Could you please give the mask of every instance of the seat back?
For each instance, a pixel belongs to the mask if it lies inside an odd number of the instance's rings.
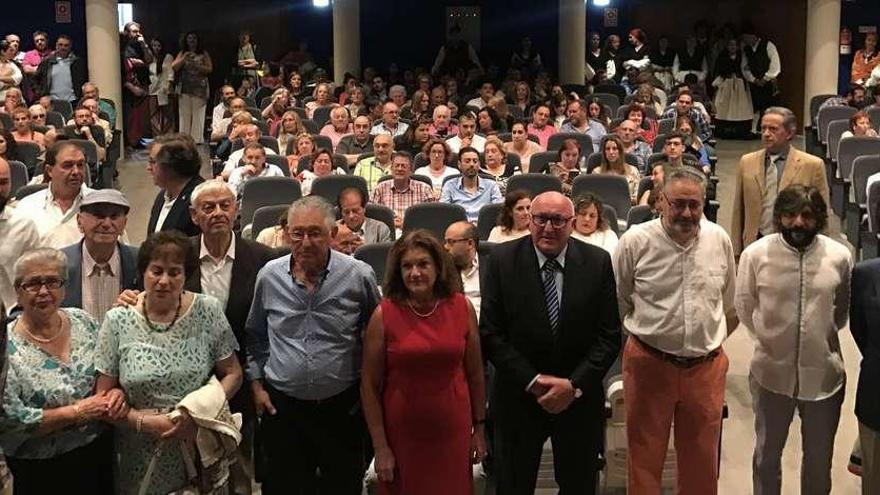
[[[259,234],[263,229],[280,224],[280,218],[289,208],[290,204],[280,204],[276,205],[269,205],[260,207],[256,209],[253,215],[251,232],[254,240]]]
[[[29,178],[28,170],[25,164],[19,161],[13,160],[8,161],[10,169],[10,182],[11,188],[10,193],[10,197],[15,197],[17,191],[28,184]]]
[[[838,150],[838,170],[841,178],[852,180],[852,175],[853,163],[856,158],[862,156],[876,155],[880,154],[880,137],[869,137],[865,136],[859,137],[853,137],[843,138],[840,142]]]
[[[313,134],[312,137],[315,142],[316,149],[321,149],[323,148],[333,152],[333,146],[332,141],[330,137],[318,134]]]
[[[51,102],[51,106],[52,110],[57,112],[61,114],[65,121],[71,119],[73,114],[73,109],[72,104],[68,101],[61,100],[57,100],[53,99]]]
[[[16,143],[16,147],[18,158],[26,167],[30,175],[34,175],[40,162],[39,157],[42,150],[37,143],[21,141]],[[87,160],[90,164],[97,162],[92,162],[87,155]],[[82,140],[74,140],[78,142]]]
[[[539,194],[550,191],[562,192],[562,185],[560,179],[554,175],[537,173],[530,173],[511,176],[508,180],[507,185],[507,191],[525,190],[529,192],[533,198]]]
[[[354,258],[367,263],[373,270],[379,285],[383,285],[388,255],[393,244],[392,242],[381,242],[377,243],[366,244],[358,248],[353,254]]]
[[[302,197],[300,183],[294,179],[287,177],[256,177],[245,182],[242,187],[241,194],[241,206],[240,211],[241,225],[245,226],[252,223],[255,212],[259,207],[274,205],[288,205]]]
[[[453,204],[436,202],[422,203],[411,206],[406,210],[403,221],[403,231],[404,233],[417,229],[426,229],[435,235],[437,239],[443,241],[446,229],[453,223],[460,221],[467,221],[467,216],[466,211],[462,206]]]
[[[880,132],[880,107],[872,106],[867,109],[866,113],[867,113],[873,129],[876,131]]]
[[[641,179],[638,186],[636,198],[639,200],[649,188],[652,184],[653,180],[651,176],[646,176]]]
[[[301,122],[306,131],[310,134],[314,135],[318,134],[319,130],[320,130],[318,125],[314,120],[302,118]]]
[[[392,239],[396,239],[396,231],[394,219],[394,211],[390,208],[381,204],[371,203],[367,203],[365,210],[365,216],[372,219],[383,222],[389,228]]]
[[[869,231],[876,234],[880,229],[880,181],[874,181],[868,190],[867,195],[867,207]]]
[[[667,134],[671,133],[674,129],[675,123],[675,118],[669,118],[665,119],[658,119],[658,134]]]
[[[603,204],[603,214],[609,228],[619,237],[620,235],[620,227],[616,210],[614,207],[608,204]]]
[[[839,144],[843,133],[849,129],[849,120],[836,120],[829,123],[827,127],[827,146],[826,157],[830,158],[832,161],[837,162],[838,158]]]
[[[875,174],[880,173],[880,155],[863,155],[855,158],[852,165],[852,188],[856,205],[866,205],[867,201],[867,181],[870,176]]]
[[[627,227],[630,228],[635,225],[646,222],[652,219],[652,213],[649,205],[638,205],[631,208],[627,216]]]
[[[332,204],[336,205],[340,191],[349,187],[355,187],[359,188],[365,197],[369,197],[366,180],[362,177],[350,175],[330,175],[316,178],[312,184],[311,191],[311,195],[320,196]]]
[[[9,130],[13,129],[14,125],[12,118],[9,114],[5,113],[0,113],[0,125],[5,129],[9,129]]]
[[[572,184],[571,197],[575,200],[581,195],[588,192],[592,193],[600,197],[603,202],[613,207],[619,216],[623,218],[627,216],[631,206],[628,184],[625,178],[616,175],[590,174],[577,176]]]
[[[16,200],[20,200],[32,194],[42,190],[48,187],[49,183],[42,183],[40,184],[31,184],[23,186],[19,188],[15,196]]]
[[[810,124],[812,125],[815,121],[820,107],[824,102],[830,98],[839,96],[835,94],[822,94],[814,96],[810,99]]]
[[[478,218],[477,227],[479,238],[482,241],[487,240],[492,230],[497,224],[497,220],[500,212],[504,206],[503,203],[492,203],[484,206],[480,209]]]
[[[326,124],[330,119],[330,113],[334,106],[332,105],[328,105],[326,106],[322,106],[315,109],[312,114],[312,120],[316,123],[319,128]]]
[[[287,160],[285,156],[268,154],[266,157],[266,161],[268,164],[272,164],[278,167],[286,177],[290,177],[290,171],[289,166]]]
[[[655,138],[652,148],[652,151],[656,153],[661,152],[664,150],[666,138],[666,134],[658,134]]]
[[[260,143],[265,147],[273,150],[276,154],[280,154],[280,152],[277,138],[275,138],[269,135],[262,135],[259,139]]]
[[[831,106],[820,109],[817,116],[818,133],[819,141],[823,144],[828,144],[827,138],[828,124],[835,120],[848,120],[856,111],[856,109],[851,107],[837,106]]]
[[[549,163],[558,161],[558,152],[554,151],[545,151],[543,152],[535,152],[530,158],[529,170],[533,172],[543,173],[546,167],[549,172]]]
[[[62,129],[65,125],[66,120],[62,114],[56,111],[48,111],[46,115],[46,121],[47,125],[54,126],[56,130]]]
[[[621,102],[617,95],[609,93],[604,93],[600,92],[598,93],[594,93],[588,96],[589,99],[594,99],[598,100],[601,104],[608,107],[610,111],[610,115],[615,115],[617,111],[621,104]]]
[[[566,139],[573,139],[577,141],[581,148],[581,154],[588,154],[593,152],[593,145],[591,137],[589,135],[580,133],[556,133],[549,137],[548,142],[547,151],[555,151],[559,150]]]
[[[506,157],[507,163],[515,170],[522,170],[521,161],[520,157],[516,154],[507,152]]]
[[[302,120],[307,119],[307,115],[305,109],[300,107],[288,107],[287,111],[294,111],[299,116],[300,120]]]

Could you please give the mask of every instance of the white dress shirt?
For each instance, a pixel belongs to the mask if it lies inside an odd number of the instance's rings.
[[[82,298],[82,308],[94,318],[101,322],[106,314],[113,306],[120,292],[121,265],[118,245],[114,251],[107,263],[97,264],[83,243],[82,248],[82,272],[81,276]]]
[[[14,286],[14,278],[13,267],[15,262],[24,252],[39,247],[40,237],[34,222],[30,218],[20,215],[15,215],[13,210],[8,204],[0,214],[0,296],[7,312],[17,303],[17,296]]]
[[[761,78],[766,81],[769,81],[778,77],[781,72],[781,63],[778,51],[774,44],[768,40],[766,48],[769,61],[769,66],[765,75]],[[741,69],[745,80],[751,83],[756,82],[756,77],[752,74],[748,64],[748,57],[744,55],[741,62]],[[757,39],[755,43],[752,47],[753,51],[762,40]]]
[[[239,162],[243,159],[244,147],[232,152],[226,162],[225,161],[223,172],[232,172],[235,168],[239,166]],[[265,155],[277,155],[273,149],[264,146]]]
[[[166,192],[164,196],[164,201],[159,213],[155,227],[154,232],[158,232],[162,230],[162,227],[175,202],[178,197],[169,197]]]
[[[685,357],[703,356],[720,347],[728,333],[726,316],[734,314],[735,266],[732,245],[728,235],[720,226],[702,219],[697,237],[687,246],[681,246],[668,235],[660,219],[631,227],[620,239],[613,260],[617,284],[619,309],[624,329],[648,345],[670,354]]]
[[[76,217],[79,212],[83,196],[93,191],[83,184],[79,195],[74,200],[71,207],[64,212],[54,197],[51,186],[21,199],[15,209],[15,214],[31,219],[35,225],[40,236],[40,247],[49,247],[58,249],[79,242],[82,236],[77,223]]]
[[[283,177],[284,175],[281,169],[274,164],[266,163],[261,171],[258,175],[252,176],[245,173],[246,167],[238,167],[233,170],[230,175],[228,181],[229,186],[232,187],[235,192],[236,196],[240,196],[245,182],[256,177]]]
[[[777,233],[762,238],[748,246],[741,254],[736,289],[735,304],[740,320],[753,338],[756,347],[749,372],[762,387],[775,393],[801,400],[815,401],[831,397],[845,384],[845,370],[838,334],[848,321],[852,259],[847,247],[821,234],[802,254],[791,246]]]
[[[212,257],[207,248],[204,242],[204,237],[200,235],[200,248],[199,259],[200,265],[202,293],[213,296],[220,301],[221,305],[225,308],[228,300],[231,286],[232,270],[235,257],[235,236],[233,235],[227,251],[223,257],[219,260]]]
[[[460,270],[460,273],[463,285],[463,290],[464,294],[474,307],[477,318],[479,320],[481,297],[480,277],[479,268],[479,256],[475,254],[471,267],[464,270]]]
[[[462,141],[460,136],[456,135],[446,140],[446,144],[450,147],[451,152],[455,153],[459,153],[462,146]],[[471,147],[475,148],[478,152],[482,153],[486,142],[485,138],[479,135],[474,135],[471,140]]]

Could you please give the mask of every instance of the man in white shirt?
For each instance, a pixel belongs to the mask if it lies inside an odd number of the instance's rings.
[[[480,266],[478,253],[479,237],[476,227],[468,222],[460,221],[452,224],[446,229],[444,240],[445,248],[450,254],[461,276],[464,294],[474,307],[478,320],[480,309],[481,298],[480,287]]]
[[[373,126],[370,133],[373,135],[388,134],[394,137],[403,135],[410,126],[404,122],[400,122],[399,117],[399,106],[393,102],[388,102],[383,105],[383,111],[382,122]]]
[[[735,266],[731,241],[721,226],[702,220],[706,182],[704,174],[687,166],[667,171],[663,188],[666,199],[662,218],[633,227],[621,237],[614,258],[620,316],[629,335],[623,352],[624,390],[628,452],[627,493],[660,493],[663,463],[667,453],[670,428],[674,421],[678,487],[687,487],[687,493],[717,494],[718,446],[728,360],[721,346],[728,335],[738,324],[734,307]]]
[[[236,114],[237,112],[246,110],[246,103],[244,100],[233,95],[233,97],[228,104],[228,109],[230,113],[230,117],[224,117],[227,107],[224,107],[224,111],[220,114],[220,118],[212,120],[211,127],[211,134],[210,138],[212,142],[218,142],[228,135],[227,133],[229,126],[232,121],[232,116]]]
[[[474,107],[480,109],[481,109],[487,106],[489,101],[494,95],[495,91],[493,83],[489,81],[484,81],[480,87],[478,96],[468,101],[466,106]]]
[[[460,149],[468,147],[474,148],[481,153],[483,152],[486,140],[483,136],[476,135],[476,117],[471,113],[464,113],[459,118],[459,123],[458,134],[446,140],[446,142],[452,153],[459,153]]]
[[[76,219],[83,196],[93,190],[84,185],[87,163],[84,153],[76,144],[66,141],[58,141],[46,150],[45,166],[50,178],[49,187],[27,196],[20,200],[16,208],[16,216],[27,218],[33,221],[40,236],[39,246],[59,249],[79,241],[82,236]]]
[[[254,124],[246,124],[242,130],[241,136],[243,145],[242,148],[232,152],[225,164],[221,176],[224,180],[228,180],[233,170],[238,166],[244,155],[244,148],[250,144],[260,144],[261,131],[258,126]],[[267,147],[263,147],[266,154],[276,155],[275,151]]]
[[[39,247],[39,234],[33,221],[29,217],[13,214],[15,210],[8,204],[11,193],[11,174],[8,162],[0,157],[0,239],[3,239],[0,243],[0,298],[7,312],[17,304],[17,297],[14,286],[14,280],[13,267],[16,260],[25,252]],[[0,317],[6,316],[0,313]]]
[[[795,409],[800,416],[802,440],[801,486],[810,493],[831,494],[831,467],[834,442],[845,392],[845,371],[838,333],[847,323],[850,304],[850,281],[853,262],[848,248],[833,239],[819,234],[827,224],[827,207],[821,193],[812,186],[795,185],[779,192],[773,208],[777,233],[766,236],[749,245],[741,254],[736,289],[735,303],[738,315],[756,343],[749,375],[755,421],[756,442],[753,460],[753,494],[779,494],[782,486],[781,458]]]
[[[245,146],[243,158],[244,165],[236,168],[232,171],[229,177],[229,185],[235,191],[236,195],[240,197],[245,182],[256,177],[283,177],[284,175],[281,169],[275,165],[266,163],[266,152],[264,147],[258,143],[252,143]]]
[[[236,97],[235,89],[229,85],[225,85],[220,89],[221,95],[221,101],[212,109],[212,124],[220,121],[224,117],[224,113],[230,108],[231,100]]]

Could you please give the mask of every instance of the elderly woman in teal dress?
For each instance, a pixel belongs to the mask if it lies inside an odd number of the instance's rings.
[[[186,409],[176,407],[183,398],[204,386],[213,375],[218,378],[227,399],[233,396],[241,384],[243,374],[236,356],[237,343],[218,300],[210,296],[188,292],[183,289],[187,274],[195,268],[197,261],[187,238],[176,232],[157,232],[146,240],[139,250],[138,268],[143,275],[145,291],[137,295],[134,304],[115,308],[108,312],[100,331],[95,363],[98,374],[97,391],[106,391],[121,388],[131,406],[124,421],[117,424],[116,451],[119,461],[117,469],[117,494],[136,493],[163,494],[193,488],[198,481],[187,468],[179,443],[193,440],[197,427]],[[168,413],[175,410],[180,413],[174,421]]]
[[[114,390],[95,393],[95,353],[99,324],[84,311],[74,308],[58,308],[63,299],[67,264],[64,254],[54,249],[39,249],[23,254],[14,265],[14,282],[19,304],[23,309],[21,316],[8,324],[7,358],[7,379],[3,397],[3,414],[0,420],[0,441],[14,479],[15,493],[112,493],[111,463],[112,449],[107,422],[123,418],[128,410],[122,391]]]

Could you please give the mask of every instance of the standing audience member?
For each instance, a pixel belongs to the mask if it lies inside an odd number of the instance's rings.
[[[141,32],[141,26],[136,22],[129,22],[125,24],[123,32],[122,61],[123,78],[122,82],[123,92],[123,119],[126,137],[126,144],[131,148],[137,146],[143,136],[147,134],[149,125],[150,65],[153,61],[153,54],[146,42]]]
[[[713,74],[716,76],[711,85],[715,88],[715,94],[713,102],[716,110],[716,125],[720,125],[719,121],[736,123],[741,122],[746,122],[751,125],[753,110],[752,98],[747,87],[742,68],[742,60],[743,56],[737,39],[733,38],[726,41],[726,48],[724,52],[719,54],[714,66]]]
[[[605,251],[570,239],[575,212],[570,200],[556,191],[537,195],[532,203],[531,236],[497,245],[489,259],[482,288],[481,331],[485,355],[496,370],[491,399],[496,449],[494,453],[498,492],[508,494],[530,494],[534,492],[542,450],[548,436],[552,439],[556,479],[562,493],[595,494],[599,450],[601,445],[605,397],[602,380],[618,354],[620,346],[620,327],[611,260]]]
[[[675,449],[677,456],[677,492],[684,494],[717,494],[718,450],[728,360],[721,345],[738,324],[734,306],[735,264],[730,239],[721,227],[702,219],[706,182],[704,174],[687,167],[672,169],[666,173],[663,194],[666,200],[662,218],[635,226],[621,237],[614,256],[621,319],[629,335],[623,353],[623,373],[628,451],[627,486],[628,493],[660,493],[663,466],[669,444],[670,426],[675,423]]]
[[[25,53],[22,63],[22,69],[25,75],[30,81],[33,84],[40,65],[45,59],[51,56],[53,52],[49,45],[48,36],[46,32],[38,30],[33,33],[32,37],[34,45],[33,49]],[[36,88],[32,87],[28,95],[28,99],[33,101],[36,95],[35,92]]]
[[[342,218],[337,222],[337,226],[344,224],[354,233],[360,237],[364,244],[392,241],[393,237],[390,229],[385,223],[366,216],[367,198],[359,187],[347,187],[340,192],[336,206]]]
[[[855,414],[858,420],[859,441],[861,452],[861,485],[863,494],[877,493],[880,488],[880,403],[878,399],[877,390],[880,383],[880,323],[877,319],[878,294],[880,294],[880,259],[876,258],[860,262],[853,271],[850,312],[850,330],[862,357],[855,401]]]
[[[5,94],[8,89],[13,88],[18,88],[23,80],[23,74],[21,69],[14,59],[17,49],[15,45],[5,40],[0,40],[0,99],[5,99]]]
[[[14,215],[15,210],[9,203],[12,198],[10,165],[6,159],[0,158],[0,237],[3,241],[0,250],[0,302],[7,310],[11,310],[17,302],[17,295],[15,289],[13,268],[16,261],[23,253],[36,248],[40,245],[40,236],[34,221],[29,217],[22,215]],[[6,313],[0,313],[0,319],[5,317]]]
[[[396,243],[389,255],[387,280],[383,288],[385,297],[372,316],[364,338],[363,379],[361,391],[365,415],[375,451],[375,466],[380,484],[379,493],[435,495],[451,493],[469,493],[472,489],[472,472],[468,464],[481,463],[487,452],[484,434],[486,401],[479,332],[474,308],[462,292],[461,282],[451,258],[428,231],[416,230]],[[426,388],[434,392],[425,394]]]
[[[403,225],[405,212],[410,206],[435,200],[432,186],[418,180],[412,180],[412,157],[408,152],[396,151],[392,154],[391,173],[391,179],[380,182],[372,191],[370,199],[371,203],[383,205],[391,209],[394,213],[395,228],[401,229]]]
[[[761,130],[761,117],[767,109],[775,105],[778,99],[779,89],[777,79],[782,70],[779,55],[775,45],[771,42],[758,36],[753,26],[748,25],[743,27],[742,32],[743,49],[742,70],[744,78],[748,82],[752,100],[756,132]]]
[[[292,203],[288,215],[288,232],[291,239],[290,255],[269,262],[258,274],[252,307],[246,323],[248,368],[257,414],[262,417],[261,426],[267,463],[262,488],[267,495],[287,493],[295,486],[320,487],[320,492],[341,495],[360,495],[365,468],[365,427],[359,404],[360,370],[362,355],[361,337],[380,298],[374,274],[367,264],[330,249],[330,237],[335,225],[335,214],[331,205],[317,197],[306,197]],[[320,470],[321,478],[316,480],[316,468]]]
[[[761,135],[765,148],[742,156],[737,174],[733,204],[733,215],[730,232],[735,255],[739,256],[742,250],[760,237],[774,233],[773,209],[778,191],[795,184],[815,187],[825,200],[825,205],[829,204],[829,191],[824,163],[822,159],[798,150],[790,144],[797,132],[797,119],[791,110],[783,107],[771,107],[766,110],[761,120]]]
[[[204,143],[205,113],[209,91],[208,76],[212,73],[213,67],[211,58],[207,51],[202,47],[199,35],[192,31],[185,34],[182,40],[181,49],[172,63],[172,67],[176,74],[176,80],[180,87],[179,106],[179,121],[178,132],[191,136],[196,144]]]
[[[865,34],[864,48],[857,50],[854,56],[851,71],[851,84],[855,84],[867,86],[868,80],[871,78],[872,72],[880,63],[880,52],[878,52],[878,34],[874,32]]]
[[[147,228],[148,235],[158,231],[177,230],[188,236],[196,235],[201,231],[193,222],[190,214],[190,196],[195,187],[205,180],[200,176],[201,161],[195,143],[190,135],[181,133],[161,136],[152,142],[149,149],[148,170],[152,176],[154,184],[161,189],[154,200]]]
[[[766,236],[748,246],[740,255],[735,302],[738,315],[755,342],[755,351],[750,367],[749,377],[755,420],[756,443],[753,460],[753,494],[780,494],[782,485],[782,455],[795,409],[800,416],[802,441],[801,485],[806,493],[831,494],[832,453],[845,391],[845,372],[838,333],[846,324],[849,314],[852,259],[848,249],[840,243],[819,233],[827,226],[827,207],[819,190],[809,186],[794,185],[779,192],[774,205],[773,218],[777,233]]]
[[[150,76],[149,97],[150,126],[154,138],[171,131],[174,122],[171,113],[171,108],[169,96],[174,92],[172,86],[174,74],[172,67],[174,57],[169,53],[167,53],[161,40],[154,38],[150,40],[150,50],[154,59],[149,65]],[[223,118],[222,112],[218,120]]]
[[[482,164],[482,159],[478,151],[471,147],[461,148],[459,155],[459,168],[462,176],[453,178],[445,182],[442,189],[440,200],[442,202],[461,205],[466,210],[468,222],[476,223],[479,216],[479,210],[487,204],[503,202],[503,198],[498,185],[494,180],[486,179],[479,176],[479,170]]]
[[[71,39],[66,35],[62,34],[57,37],[54,54],[43,59],[38,68],[35,77],[37,84],[39,96],[48,96],[53,100],[73,102],[82,96],[82,86],[87,82],[87,68],[84,60],[71,52],[72,44]]]

